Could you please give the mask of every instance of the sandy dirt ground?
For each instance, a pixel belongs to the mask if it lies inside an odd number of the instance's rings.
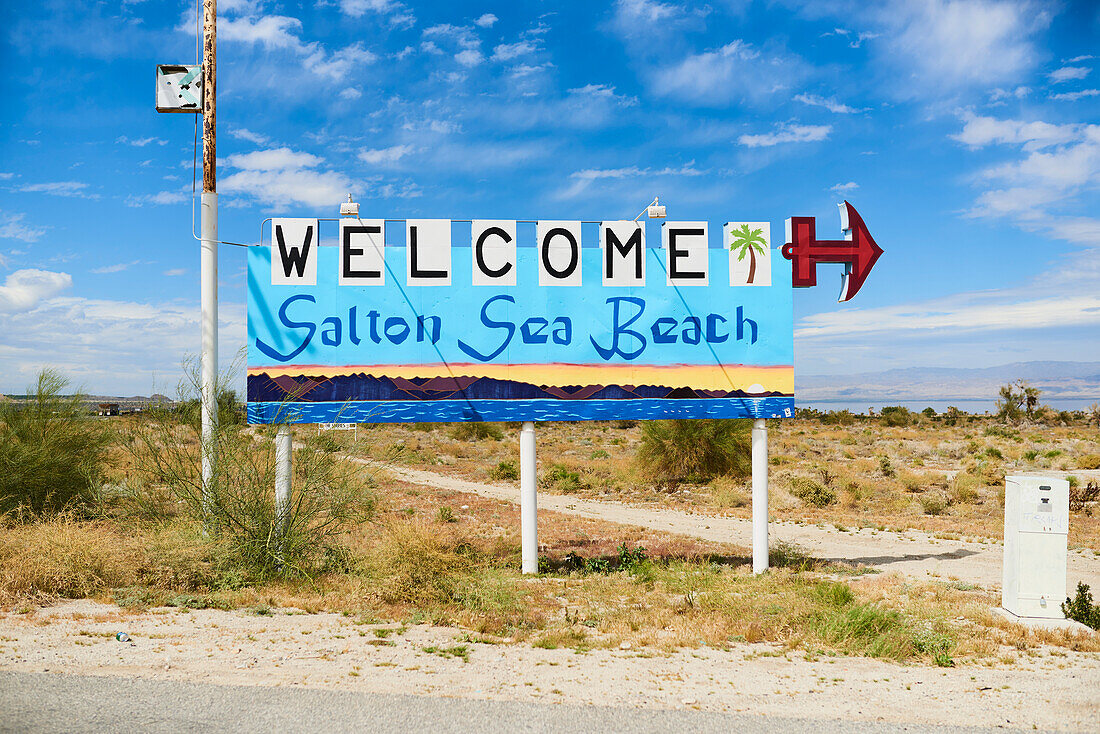
[[[968,582],[987,587],[999,586],[1002,580],[1003,544],[987,540],[971,541],[940,539],[920,531],[893,532],[862,528],[842,532],[832,527],[821,527],[773,520],[770,524],[770,540],[797,544],[814,557],[825,560],[841,560],[913,576],[931,576]],[[693,513],[676,510],[632,506],[613,502],[586,500],[567,496],[539,493],[537,505],[541,509],[687,535],[711,541],[726,542],[751,547],[752,523],[745,519]],[[505,485],[484,484],[431,472],[390,465],[386,470],[402,481],[471,493],[515,503],[519,500],[518,488]],[[1069,552],[1068,573],[1071,590],[1078,580],[1100,590],[1100,556],[1095,551],[1078,549]]]
[[[690,709],[838,720],[1084,731],[1100,731],[1100,656],[1049,649],[1020,659],[1011,666],[939,668],[900,665],[863,658],[806,658],[800,653],[785,654],[772,646],[742,644],[729,651],[706,648],[671,653],[626,649],[585,651],[467,642],[460,630],[439,627],[360,624],[353,618],[335,614],[303,614],[281,609],[264,616],[242,611],[156,609],[141,613],[120,612],[115,606],[75,600],[23,614],[0,613],[0,667],[7,670],[136,677],[238,685],[297,686],[480,699],[555,702],[633,708]],[[430,649],[446,649],[464,645],[463,655],[445,657]],[[118,631],[126,631],[132,641],[116,642]],[[375,630],[395,630],[381,638]]]

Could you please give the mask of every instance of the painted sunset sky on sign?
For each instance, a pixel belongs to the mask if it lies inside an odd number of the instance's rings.
[[[673,219],[768,222],[777,245],[787,216],[815,216],[819,238],[839,238],[836,202],[851,200],[886,253],[852,303],[837,305],[840,266],[819,266],[818,287],[794,292],[795,367],[798,374],[866,372],[896,367],[993,365],[1039,359],[1100,361],[1100,58],[1100,7],[1090,1],[921,0],[869,3],[852,0],[757,0],[464,3],[338,0],[322,4],[221,0],[219,26],[219,236],[236,242],[259,243],[258,222],[267,216],[333,216],[350,191],[372,216],[589,219],[632,218],[657,194]],[[194,118],[154,112],[154,64],[195,62],[193,2],[49,2],[5,7],[0,151],[0,392],[22,391],[42,364],[56,366],[93,393],[173,393],[182,357],[198,352],[198,247],[190,232]],[[221,360],[227,366],[246,343],[245,249],[221,247]]]

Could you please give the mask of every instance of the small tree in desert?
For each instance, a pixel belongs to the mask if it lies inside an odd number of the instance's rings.
[[[733,229],[730,233],[735,237],[730,246],[730,251],[738,251],[738,262],[743,261],[747,254],[749,258],[749,269],[746,283],[752,284],[754,281],[757,262],[756,257],[757,253],[762,254],[766,252],[767,244],[762,235],[762,229],[750,229],[748,224],[742,224],[741,227]]]

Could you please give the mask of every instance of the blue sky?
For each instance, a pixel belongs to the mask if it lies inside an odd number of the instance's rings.
[[[222,239],[255,243],[261,220],[271,215],[330,216],[349,190],[374,217],[630,219],[657,193],[673,219],[770,220],[777,235],[788,215],[817,215],[819,237],[839,236],[836,202],[848,198],[886,252],[855,301],[838,305],[839,266],[822,267],[817,288],[796,291],[796,374],[827,374],[923,365],[980,367],[1031,359],[1100,360],[1100,5],[1094,2],[778,0],[454,3],[345,0],[311,3],[222,0],[219,10],[219,183]],[[93,393],[138,394],[174,389],[182,357],[198,350],[198,247],[190,232],[194,116],[157,114],[154,108],[154,64],[195,62],[194,2],[123,1],[14,4],[6,9],[0,89],[0,392],[20,391],[42,365],[56,366]],[[244,341],[244,251],[221,247],[222,362],[229,361]]]

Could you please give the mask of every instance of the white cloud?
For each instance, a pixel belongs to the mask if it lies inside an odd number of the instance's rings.
[[[1036,67],[1043,55],[1036,47],[1036,38],[1050,25],[1056,6],[1043,0],[897,0],[887,3],[862,0],[783,0],[787,4],[799,7],[805,16],[843,18],[844,22],[863,26],[882,36],[871,46],[872,68],[881,70],[880,82],[892,94],[899,97],[950,95],[968,87],[1018,82]]]
[[[509,44],[500,44],[494,47],[492,58],[495,61],[509,61],[516,58],[534,53],[539,50],[537,44],[527,40],[523,40]]]
[[[333,52],[326,50],[322,44],[315,42],[304,42],[299,35],[302,25],[300,20],[293,17],[277,15],[249,15],[242,17],[219,17],[218,26],[219,40],[259,45],[269,52],[290,51],[302,58],[302,66],[308,71],[334,81],[343,81],[354,68],[375,62],[378,57],[358,42]],[[285,58],[280,58],[278,62],[286,64]],[[188,30],[184,25],[181,30]]]
[[[688,55],[675,63],[658,68],[652,74],[653,89],[657,94],[681,99],[702,106],[722,106],[745,101],[758,103],[791,86],[808,74],[804,63],[797,58],[781,54],[765,54],[743,40],[734,40],[717,49]]]
[[[7,213],[0,211],[0,238],[23,240],[29,242],[37,241],[47,229],[24,224],[25,214],[21,213]]]
[[[372,64],[377,60],[377,55],[363,47],[361,43],[356,43],[328,55],[322,50],[318,50],[311,53],[304,59],[304,64],[307,69],[321,76],[325,76],[334,81],[341,81],[347,78],[353,70],[359,67]]]
[[[50,273],[55,277],[48,290],[31,304],[5,316],[8,334],[0,343],[0,371],[11,390],[30,382],[44,365],[54,367],[91,392],[126,395],[145,394],[155,391],[172,393],[183,359],[199,351],[199,309],[192,300],[177,302],[135,302],[60,295],[57,291],[69,286],[68,274]],[[242,304],[224,300],[219,305],[219,338],[223,369],[232,361],[245,342],[245,313]],[[154,375],[170,384],[152,385]]]
[[[559,194],[558,198],[565,199],[572,198],[584,192],[593,182],[601,180],[615,180],[644,178],[648,181],[659,178],[692,177],[703,175],[707,172],[694,168],[694,160],[678,168],[666,167],[661,169],[641,168],[634,166],[611,169],[587,169],[576,171],[569,176],[574,182]]]
[[[376,166],[381,166],[394,164],[404,157],[414,152],[416,147],[406,144],[402,144],[380,149],[363,149],[358,154],[358,158],[366,163]]]
[[[829,188],[828,190],[841,195],[855,190],[859,188],[858,182],[848,182],[846,183],[839,183]]]
[[[485,59],[480,49],[481,41],[475,32],[473,26],[458,26],[451,24],[439,24],[426,28],[422,33],[422,49],[429,53],[437,54],[443,52],[437,43],[444,43],[455,47],[457,51],[454,56],[455,60],[463,66],[472,67],[481,63]]]
[[[1080,126],[1071,124],[1059,125],[1040,121],[1026,122],[1008,119],[1000,119],[967,113],[962,116],[966,124],[961,132],[950,137],[974,149],[993,144],[1024,144],[1029,151],[1067,142],[1073,139],[1078,133]]]
[[[238,170],[220,181],[220,192],[240,195],[280,208],[298,204],[312,207],[337,206],[354,188],[354,182],[344,174],[320,169],[324,162],[318,156],[281,147],[276,149],[263,150],[229,156],[225,161],[229,168]]]
[[[72,277],[67,273],[35,269],[20,269],[9,274],[0,288],[0,311],[8,313],[16,313],[32,309],[42,300],[53,296],[72,286]],[[9,327],[6,331],[5,340],[14,337]]]
[[[189,193],[182,191],[162,191],[155,194],[141,195],[130,195],[126,197],[125,202],[126,206],[133,207],[141,207],[147,205],[165,205],[176,204],[188,201],[189,197]]]
[[[85,191],[88,187],[88,183],[73,181],[63,181],[61,182],[49,182],[23,185],[17,189],[18,191],[36,193],[43,193],[56,196],[69,197],[73,197],[84,196],[88,198],[97,198],[99,196],[85,193]]]
[[[827,139],[832,130],[832,125],[803,125],[791,123],[780,123],[772,133],[742,135],[737,139],[740,145],[748,147],[768,147],[788,143],[818,142]]]
[[[293,151],[285,146],[280,148],[257,151],[244,154],[235,154],[228,157],[226,162],[232,167],[249,170],[270,171],[286,169],[295,169],[315,166],[321,163],[321,158],[308,153]]]
[[[1086,67],[1065,66],[1054,71],[1049,74],[1050,79],[1055,83],[1063,83],[1074,80],[1079,80],[1085,78],[1090,73],[1090,69]]]
[[[1051,95],[1050,99],[1062,101],[1076,101],[1085,98],[1100,96],[1100,89],[1085,89],[1076,92],[1062,93]]]
[[[464,66],[471,67],[479,65],[484,59],[483,53],[475,49],[466,49],[455,54],[455,60]]]
[[[650,0],[617,0],[609,27],[617,34],[626,39],[668,33],[704,18],[710,11],[709,7],[700,10],[690,11],[681,5]]]
[[[15,174],[10,172],[0,172],[0,180],[9,180],[13,178]]]
[[[167,277],[175,277],[184,275],[189,271],[184,268],[174,268],[163,271],[163,275]]]
[[[497,16],[491,13],[485,13],[474,21],[475,25],[482,28],[488,28],[494,25],[498,20]]]
[[[1018,86],[1014,89],[1009,90],[998,88],[994,88],[990,94],[990,102],[995,103],[1009,98],[1024,99],[1032,90],[1026,86]]]
[[[393,0],[339,0],[339,5],[342,12],[351,17],[358,18],[370,13],[381,15],[385,17],[390,25],[399,28],[407,28],[415,24],[415,16],[404,3]]]
[[[140,260],[136,260],[128,262],[121,263],[93,268],[89,271],[94,274],[111,274],[121,272],[131,267],[140,263]]]
[[[258,145],[262,145],[267,144],[270,140],[269,136],[244,128],[230,128],[229,133],[232,137],[243,140]]]
[[[350,87],[340,91],[339,97],[346,100],[352,100],[360,98],[362,95],[362,91],[356,87]]]
[[[288,49],[301,52],[305,46],[297,34],[302,26],[301,21],[293,17],[278,15],[266,15],[254,17],[227,17],[223,14],[218,20],[218,40],[226,42],[238,42],[261,45],[270,50],[279,50]]]
[[[136,139],[131,139],[124,135],[117,137],[116,142],[129,145],[136,147],[144,147],[150,144],[165,145],[168,141],[155,137],[148,137]]]
[[[864,109],[854,108],[846,104],[841,103],[834,98],[825,98],[817,95],[805,94],[799,94],[794,96],[794,100],[808,105],[823,107],[834,113],[845,114],[852,114],[867,111]]]
[[[986,294],[962,294],[924,302],[866,309],[852,308],[813,315],[800,320],[795,331],[796,339],[822,339],[859,334],[883,333],[896,337],[916,333],[935,333],[941,337],[953,332],[959,333],[996,330],[1012,330],[1100,325],[1100,295],[1086,294],[1072,294],[1016,300],[1021,294],[1013,293],[1007,298],[1002,295],[993,298]]]

